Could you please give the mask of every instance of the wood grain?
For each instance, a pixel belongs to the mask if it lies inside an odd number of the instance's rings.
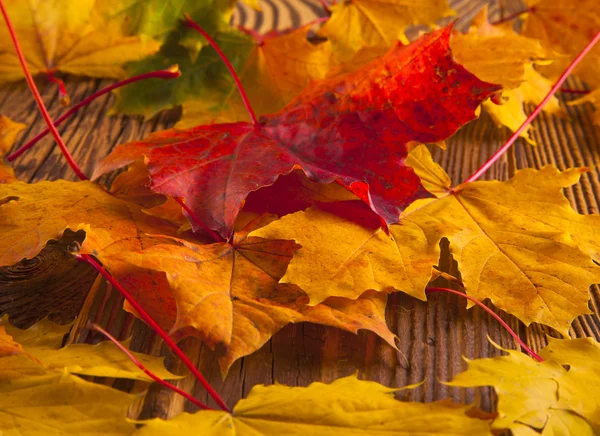
[[[460,389],[446,386],[438,381],[449,380],[466,367],[463,357],[473,359],[501,354],[488,342],[488,337],[505,348],[516,348],[515,342],[488,314],[477,308],[466,311],[465,301],[455,296],[436,294],[424,303],[397,292],[390,296],[387,312],[389,326],[400,338],[398,353],[372,334],[364,332],[354,335],[336,329],[305,323],[286,326],[257,352],[236,362],[226,378],[222,380],[214,353],[195,339],[187,339],[182,346],[230,407],[256,384],[284,383],[303,387],[314,381],[329,381],[358,371],[360,377],[397,387],[426,380],[422,387],[399,394],[402,399],[428,402],[446,398],[465,403],[474,403],[489,411],[493,407],[494,397],[490,389]],[[592,166],[600,163],[600,133],[591,123],[589,106],[567,107],[565,118],[542,115],[534,124],[533,136],[539,145],[532,148],[521,141],[484,176],[488,179],[506,180],[519,168],[555,165],[562,169],[574,166]],[[105,157],[116,144],[142,138],[150,132],[170,127],[177,120],[178,110],[164,113],[153,119],[145,121],[138,117],[106,116],[113,101],[113,96],[94,102],[58,128],[85,173],[90,173],[95,162]],[[435,150],[434,155],[456,182],[466,179],[508,136],[507,131],[497,128],[486,115],[468,125],[449,141],[448,151]],[[161,344],[143,324],[121,309],[122,298],[105,286],[99,286],[84,317],[99,322],[121,339],[133,334],[132,348],[137,351],[167,354]],[[263,0],[263,14],[258,14],[244,5],[239,7],[234,18],[237,23],[263,30],[296,26],[324,14],[317,0]],[[16,161],[17,177],[30,182],[60,178],[75,179],[52,140],[46,138],[33,150]],[[45,127],[27,90],[22,83],[0,89],[0,112],[30,126],[22,135],[15,147]],[[153,385],[144,401],[131,408],[131,415],[142,417],[172,417],[183,410],[194,411],[195,407],[160,386]],[[576,210],[584,213],[599,213],[600,187],[597,170],[584,175],[580,184],[566,191]],[[574,322],[571,331],[573,337],[592,336],[600,340],[599,296],[598,287],[592,287],[590,307],[595,315],[581,316]],[[498,311],[530,346],[538,351],[546,342],[546,334],[555,334],[537,324],[526,328],[513,317]],[[102,80],[85,80],[69,77],[65,83],[74,102],[110,83]],[[452,2],[461,15],[457,26],[466,26],[485,2],[463,0]],[[53,117],[61,112],[54,87],[40,80],[41,91]],[[498,19],[501,9],[507,14],[521,9],[520,2],[491,3],[491,19]],[[175,383],[213,406],[206,394],[188,377]],[[102,339],[89,333],[80,321],[76,340],[93,343]],[[130,381],[103,381],[126,390],[144,389],[142,384]],[[447,247],[439,265],[443,270],[456,273],[456,265],[448,254]],[[181,365],[169,355],[166,362],[174,372],[182,371]],[[567,88],[581,88],[581,83],[570,78]],[[7,289],[0,275],[0,296]],[[47,284],[39,284],[39,292],[47,292]],[[566,102],[571,97],[559,96]]]

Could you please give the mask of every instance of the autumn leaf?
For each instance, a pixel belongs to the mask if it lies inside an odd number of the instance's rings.
[[[226,346],[226,352],[220,358],[221,369],[225,374],[234,361],[260,348],[275,333],[290,322],[311,322],[338,327],[355,333],[360,329],[367,329],[375,332],[394,347],[395,337],[388,329],[384,317],[386,295],[375,293],[367,293],[356,300],[332,298],[317,306],[307,306],[308,297],[295,286],[277,285],[297,245],[290,241],[270,241],[257,238],[247,238],[248,231],[260,224],[266,218],[259,218],[249,224],[247,229],[236,232],[232,243],[199,244],[181,239],[156,243],[138,251],[124,251],[117,247],[100,255],[109,267],[120,260],[140,268],[132,277],[116,272],[120,282],[127,283],[144,270],[166,273],[168,287],[161,289],[156,286],[146,287],[147,292],[156,292],[162,295],[172,291],[177,309],[176,316],[166,327],[176,339],[194,333],[212,348],[220,343]],[[164,315],[167,306],[163,303],[155,305],[146,303],[146,310],[168,323]]]
[[[17,182],[0,186],[0,236],[4,242],[0,251],[0,266],[12,265],[24,258],[32,258],[38,254],[49,240],[59,240],[66,229],[74,231],[83,230],[87,233],[81,248],[83,253],[94,254],[120,240],[126,240],[135,245],[141,234],[140,227],[148,226],[147,231],[157,233],[176,233],[176,227],[162,221],[152,221],[148,215],[143,213],[137,204],[121,200],[111,195],[103,187],[87,181],[73,182],[60,180],[52,182],[43,182],[32,184]]]
[[[49,1],[43,0],[7,0],[5,4],[21,43],[27,62],[32,74],[60,72],[95,77],[119,78],[124,76],[122,65],[126,62],[139,59],[158,50],[158,43],[149,40],[143,42],[139,37],[123,34],[121,27],[122,23],[117,19],[107,19],[96,9],[96,3],[104,3],[100,1],[56,0]],[[0,27],[0,84],[24,78],[20,64],[14,53],[13,45],[6,26]],[[45,35],[42,40],[38,35]]]
[[[512,179],[506,182],[488,181],[465,183],[452,189],[449,177],[432,159],[426,147],[421,145],[408,156],[407,164],[413,167],[427,190],[437,198],[417,200],[402,213],[400,223],[389,227],[390,237],[373,225],[368,226],[338,215],[336,205],[288,215],[255,232],[251,236],[294,240],[302,246],[290,263],[282,282],[296,284],[309,294],[312,305],[324,296],[316,284],[325,282],[331,294],[351,298],[367,289],[383,290],[392,287],[424,300],[424,288],[431,277],[431,268],[436,265],[440,254],[438,243],[444,237],[449,239],[451,251],[458,264],[467,294],[481,301],[488,299],[496,306],[516,316],[527,324],[534,322],[546,324],[566,334],[571,321],[581,314],[588,313],[589,286],[600,281],[600,269],[592,262],[599,259],[600,247],[597,237],[600,219],[597,215],[582,215],[575,213],[561,190],[577,182],[583,169],[574,169],[561,172],[549,165],[540,170],[526,169],[518,171]]]
[[[203,411],[193,414],[183,413],[168,421],[157,419],[143,422],[144,426],[135,433],[140,436],[148,436],[180,433],[199,432],[204,435],[252,435],[256,434],[315,435],[330,435],[335,432],[347,435],[382,435],[386,434],[403,435],[421,434],[426,435],[490,435],[490,421],[469,417],[470,406],[453,406],[442,403],[431,403],[427,404],[400,402],[394,399],[393,393],[400,390],[386,387],[374,382],[359,380],[354,376],[337,379],[330,384],[313,383],[307,387],[289,387],[281,385],[265,386],[254,386],[246,398],[239,401],[231,414],[219,411]]]
[[[469,387],[490,385],[494,387],[498,396],[498,417],[491,426],[496,429],[510,429],[516,435],[529,435],[534,430],[543,434],[563,434],[594,435],[600,428],[600,417],[597,399],[600,394],[600,384],[598,384],[600,347],[596,341],[591,338],[564,340],[549,338],[549,344],[539,354],[546,360],[540,363],[517,351],[505,350],[509,355],[493,358],[468,360],[469,369],[454,378],[448,385]]]
[[[421,257],[415,256],[409,251],[419,248],[426,252],[435,252],[439,240],[422,238],[421,230],[416,226],[412,244],[398,242],[385,233],[377,216],[361,202],[350,202],[323,204],[285,216],[254,232],[250,235],[271,239],[294,240],[303,247],[295,253],[288,268],[280,282],[297,285],[309,295],[311,304],[317,304],[332,296],[355,299],[368,289],[384,292],[400,289],[418,298],[425,299],[424,289],[431,277],[433,267],[439,256],[428,262],[423,262]],[[395,227],[391,226],[392,235]]]
[[[64,335],[69,332],[70,326],[61,326],[46,320],[41,321],[27,330],[21,330],[9,324],[5,319],[0,319],[0,323],[6,332],[21,349],[21,354],[14,351],[2,352],[4,347],[0,347],[0,368],[17,368],[26,358],[42,364],[47,371],[63,372],[63,370],[73,374],[107,377],[136,379],[147,381],[153,380],[144,373],[117,347],[112,342],[106,341],[93,346],[86,344],[72,344],[61,348]],[[181,378],[166,370],[163,362],[164,358],[151,356],[140,353],[132,352],[132,354],[150,370],[163,379],[172,379]],[[128,340],[124,344],[127,348]]]
[[[329,42],[314,44],[306,40],[311,25],[284,32],[270,32],[265,35],[255,35],[252,49],[244,63],[237,71],[254,110],[258,115],[274,113],[280,110],[302,91],[312,80],[323,79],[329,70],[331,51]],[[183,128],[215,122],[249,121],[248,112],[241,98],[233,80],[227,80],[219,90],[219,85],[211,87],[211,91],[199,99],[188,101],[183,105],[183,115],[177,127]]]
[[[176,64],[181,71],[181,76],[176,80],[168,80],[152,79],[142,82],[131,84],[116,91],[116,100],[110,113],[139,114],[150,117],[156,114],[161,110],[179,105],[188,100],[206,99],[215,94],[216,90],[222,90],[216,94],[222,99],[232,89],[233,83],[228,70],[220,58],[201,35],[181,24],[175,29],[166,35],[159,51],[152,55],[128,64],[125,68],[128,76],[132,76],[169,67]],[[227,1],[204,0],[198,3],[190,1],[185,2],[200,5],[187,13],[212,36],[230,60],[236,71],[241,71],[241,67],[246,63],[255,45],[250,37],[242,32],[229,27],[233,2]],[[219,7],[204,9],[216,2]]]
[[[88,382],[68,373],[49,373],[43,375],[26,377],[7,383],[0,383],[0,431],[7,436],[16,436],[26,434],[36,434],[52,436],[61,436],[66,434],[107,435],[125,435],[132,434],[136,427],[126,419],[127,409],[136,396],[106,386]]]
[[[531,38],[539,39],[548,47],[564,54],[553,63],[540,69],[543,74],[553,79],[559,76],[569,64],[574,56],[581,51],[596,34],[600,28],[600,6],[596,0],[585,0],[574,2],[567,0],[528,0],[526,2],[530,9],[524,24],[522,34]],[[593,88],[600,88],[600,46],[595,46],[573,72]]]
[[[512,30],[512,24],[492,25],[488,22],[486,6],[475,18],[473,24],[467,34],[454,34],[450,42],[457,61],[483,80],[502,85],[502,104],[498,105],[489,100],[485,101],[481,107],[489,114],[498,126],[505,126],[515,132],[527,118],[523,107],[524,103],[539,104],[554,84],[533,69],[535,65],[546,65],[552,62],[556,56],[554,52],[544,47],[540,41],[519,35]],[[543,109],[549,113],[557,113],[561,111],[557,97],[553,97]],[[529,127],[520,135],[533,145],[528,133]]]
[[[13,182],[17,180],[14,174],[13,168],[9,164],[5,162],[4,155],[11,149],[18,134],[21,131],[27,126],[24,124],[12,121],[11,119],[1,114],[0,119],[0,184],[9,183]]]
[[[322,183],[338,181],[348,186],[372,207],[388,223],[397,221],[399,211],[409,202],[424,193],[414,173],[403,165],[407,143],[416,140],[431,142],[442,140],[475,116],[474,109],[498,87],[480,81],[453,61],[448,42],[451,28],[447,27],[423,37],[408,47],[396,46],[384,56],[358,71],[316,82],[279,113],[271,116],[258,126],[247,123],[223,124],[197,127],[187,130],[170,130],[153,134],[146,140],[120,145],[96,169],[94,177],[131,163],[143,156],[150,173],[152,191],[183,199],[197,218],[191,223],[198,227],[197,219],[226,238],[231,235],[234,221],[248,194],[261,187],[271,185],[280,176],[300,167],[311,180]]]
[[[120,20],[123,24],[125,34],[135,34],[163,38],[170,32],[177,28],[185,13],[204,22],[207,26],[207,30],[212,31],[222,28],[228,25],[237,0],[170,0],[166,2],[162,0],[114,0],[101,3],[97,5],[98,10],[109,17]],[[204,45],[199,38],[200,45]]]
[[[446,0],[437,0],[417,3],[405,0],[353,0],[340,2],[331,6],[331,17],[319,31],[319,35],[329,39],[332,45],[332,51],[338,62],[342,63],[351,59],[356,52],[365,47],[381,47],[390,48],[398,39],[404,44],[410,44],[405,32],[408,26],[420,24],[425,25],[430,25],[441,18],[455,15],[455,11],[450,8]]]

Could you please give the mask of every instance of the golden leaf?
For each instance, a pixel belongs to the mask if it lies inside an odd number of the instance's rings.
[[[357,52],[364,47],[391,47],[396,40],[400,40],[404,44],[410,43],[405,33],[407,27],[412,25],[421,24],[430,25],[440,18],[455,15],[455,11],[450,8],[446,0],[437,0],[417,3],[405,0],[353,0],[340,2],[331,7],[331,17],[319,31],[320,35],[329,39],[332,45],[332,50],[337,61],[342,62],[348,61]]]
[[[525,323],[539,322],[550,326],[566,334],[571,321],[581,314],[588,313],[589,285],[600,282],[600,268],[592,262],[600,257],[600,218],[596,215],[580,215],[573,210],[562,192],[563,188],[576,183],[584,169],[573,169],[562,172],[549,165],[540,170],[529,169],[521,170],[509,181],[480,181],[462,184],[451,190],[449,177],[440,166],[434,163],[426,147],[421,145],[408,156],[407,163],[419,175],[424,187],[437,198],[417,200],[402,212],[400,223],[389,227],[389,237],[372,224],[367,226],[339,215],[341,208],[332,203],[326,211],[314,209],[286,216],[253,233],[252,236],[294,240],[302,246],[290,263],[282,282],[297,284],[311,296],[311,304],[318,302],[328,294],[353,298],[368,289],[382,290],[392,287],[424,300],[424,289],[439,258],[439,240],[449,238],[451,251],[458,264],[467,294],[481,300],[489,299],[496,306],[516,316]],[[327,283],[321,290],[316,283]]]
[[[473,360],[468,360],[469,368],[454,378],[448,385],[470,387],[492,385],[498,396],[498,417],[491,426],[496,429],[511,429],[514,435],[539,434],[540,430],[543,435],[556,434],[593,435],[600,429],[600,407],[598,401],[600,397],[600,347],[597,341],[590,338],[567,340],[549,338],[550,342],[539,354],[546,360],[540,363],[517,351],[506,350],[507,356]],[[568,369],[561,365],[569,365]]]
[[[183,413],[169,421],[157,419],[143,422],[144,426],[135,435],[144,436],[196,433],[209,436],[243,435],[303,435],[328,436],[335,433],[349,435],[490,435],[489,421],[470,417],[470,407],[453,405],[442,402],[428,404],[401,402],[394,399],[393,393],[399,389],[389,388],[374,382],[358,380],[354,375],[336,380],[330,384],[313,383],[307,387],[289,387],[281,385],[253,387],[247,398],[240,400],[231,413],[216,411],[203,411],[193,414]]]
[[[13,338],[14,343],[21,347],[21,353],[3,351],[4,347],[0,348],[0,368],[16,367],[26,357],[42,365],[48,371],[61,372],[65,371],[75,374],[105,377],[124,378],[151,381],[153,380],[139,369],[116,345],[109,341],[104,341],[96,345],[82,344],[73,344],[61,348],[64,335],[69,331],[69,326],[61,326],[44,319],[27,330],[21,330],[9,324],[5,318],[0,320],[0,328],[6,328],[7,334]],[[171,379],[182,378],[171,373],[164,368],[163,357],[150,356],[140,353],[132,352],[132,354],[150,370],[163,379]],[[129,341],[125,341],[124,345],[128,347]],[[20,357],[12,357],[19,354],[25,354]]]
[[[21,46],[32,74],[59,72],[96,77],[120,78],[125,74],[121,66],[127,62],[139,59],[158,50],[158,43],[150,40],[142,41],[138,36],[127,36],[122,33],[122,23],[117,19],[108,19],[99,13],[95,3],[104,3],[104,0],[7,0],[5,5],[20,40]],[[0,31],[0,84],[21,79],[23,75],[20,64],[14,53],[14,48],[6,26],[1,26]]]
[[[529,103],[539,104],[550,90],[553,83],[534,70],[534,65],[547,65],[557,57],[553,51],[544,47],[540,41],[515,34],[511,25],[491,26],[487,18],[487,8],[484,8],[474,20],[474,24],[467,34],[454,34],[451,41],[451,47],[457,60],[480,79],[492,83],[497,83],[503,86],[503,104],[498,105],[488,100],[483,103],[483,108],[492,118],[498,126],[506,126],[514,133],[527,118],[522,104]],[[553,97],[543,108],[547,113],[557,113],[561,111],[557,97]],[[529,127],[520,134],[531,144],[534,144],[528,133]]]

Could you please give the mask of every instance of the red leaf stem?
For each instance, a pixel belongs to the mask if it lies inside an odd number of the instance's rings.
[[[328,4],[326,0],[319,0],[319,4],[320,3],[327,14],[331,15],[331,11]]]
[[[162,379],[144,366],[144,364],[137,359],[134,355],[106,330],[96,324],[90,323],[88,325],[88,329],[101,333],[112,342],[124,353],[125,353],[130,360],[147,375],[158,383],[175,392],[181,395],[202,409],[207,410],[212,410],[212,409],[188,393],[174,385]]]
[[[531,7],[516,13],[512,14],[493,23],[490,24],[492,25],[497,25],[514,20],[516,18],[524,14],[535,11],[535,7]]]
[[[497,320],[510,335],[518,342],[520,346],[524,348],[530,356],[539,362],[545,361],[536,353],[523,342],[520,338],[510,327],[503,319],[488,307],[478,300],[470,296],[459,291],[447,288],[442,288],[434,287],[432,288],[427,288],[426,291],[428,293],[441,292],[445,292],[455,294],[467,299],[473,302],[479,306]]]
[[[68,163],[80,180],[87,180],[87,178],[77,165],[58,132],[52,121],[27,65],[14,29],[2,0],[0,0],[0,7],[17,55],[21,65],[28,85],[36,102],[41,114],[49,128],[61,151]]]
[[[228,58],[210,35],[187,14],[185,14],[186,24],[201,34],[209,43],[218,54],[219,56],[226,65],[232,76],[237,86],[245,106],[250,116],[252,123],[255,127],[260,126],[255,113],[252,108],[246,93],[240,79]]]
[[[183,199],[179,198],[175,198],[175,199],[193,220],[197,224],[204,230],[217,242],[224,242],[225,240],[206,225],[193,211],[193,210],[186,205]]]
[[[463,183],[476,181],[482,175],[510,148],[519,137],[521,133],[537,116],[542,110],[545,105],[559,89],[572,71],[600,39],[600,31],[595,36],[584,48],[570,64],[560,77],[549,92],[541,102],[516,131],[512,134],[504,145],[474,173]]]
[[[126,79],[108,86],[87,97],[72,107],[66,112],[54,121],[54,125],[58,126],[64,121],[78,111],[81,107],[85,106],[97,98],[113,90],[126,85],[143,80],[154,78],[169,79],[178,78],[181,74],[176,64],[164,70],[160,70],[146,73]],[[13,153],[7,156],[9,162],[17,158],[33,146],[50,132],[50,129],[46,129],[40,133]]]
[[[54,76],[54,71],[49,71],[47,74],[48,79],[52,82],[57,84],[59,88],[59,101],[62,106],[68,106],[70,103],[70,97],[66,89],[64,81],[55,77]]]
[[[163,339],[166,344],[182,361],[206,390],[210,396],[214,399],[221,409],[230,413],[230,410],[218,394],[183,351],[158,324],[140,305],[96,260],[87,254],[76,254],[75,257],[79,260],[88,263],[98,271],[114,288],[118,290],[127,301],[136,311],[140,318],[145,322]]]

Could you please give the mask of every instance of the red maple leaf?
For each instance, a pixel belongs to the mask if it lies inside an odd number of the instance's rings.
[[[401,210],[415,199],[427,195],[414,171],[404,165],[408,141],[435,142],[447,138],[465,123],[475,118],[475,108],[500,87],[480,80],[454,61],[449,46],[450,26],[424,36],[407,47],[397,43],[388,53],[357,70],[313,83],[298,97],[278,113],[265,117],[256,125],[244,122],[199,126],[186,130],[173,129],[157,133],[144,140],[118,146],[96,170],[94,177],[130,163],[144,155],[151,179],[151,190],[183,200],[198,220],[227,238],[231,236],[235,219],[249,193],[262,187],[272,185],[278,177],[300,167],[311,180],[322,183],[339,182],[356,192],[378,214],[389,224],[397,222]]]

